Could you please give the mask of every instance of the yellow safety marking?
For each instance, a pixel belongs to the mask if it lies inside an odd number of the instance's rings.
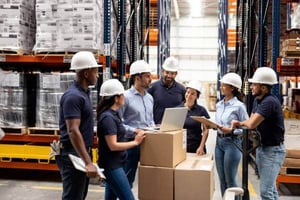
[[[257,196],[257,194],[253,186],[249,180],[248,179],[248,184],[249,198],[250,196],[256,198]],[[239,164],[238,171],[239,176],[242,177],[242,164]]]
[[[62,190],[62,187],[57,187],[43,186],[32,186],[33,189],[37,189],[52,190]]]
[[[33,189],[37,189],[50,190],[56,190],[61,191],[62,189],[62,187],[58,187],[44,186],[32,186]],[[94,192],[104,192],[104,189],[100,189],[102,188],[98,189],[89,189],[89,191]]]

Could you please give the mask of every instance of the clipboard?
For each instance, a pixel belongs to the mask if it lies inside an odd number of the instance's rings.
[[[86,172],[85,165],[82,159],[81,158],[71,154],[68,154],[69,157],[73,164],[76,169],[81,171]],[[105,175],[103,173],[104,170],[98,167],[99,166],[93,163],[96,167],[97,168],[97,172],[100,178],[105,179],[106,179]]]
[[[218,129],[218,126],[220,126],[216,123],[202,116],[190,116],[191,118],[208,126],[209,129]]]

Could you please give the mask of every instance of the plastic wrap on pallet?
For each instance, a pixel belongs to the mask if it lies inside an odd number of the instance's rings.
[[[8,72],[0,71],[0,94],[1,92],[0,99],[0,123],[1,127],[21,127],[26,125],[26,92],[24,88],[24,74],[22,73]]]
[[[37,96],[36,117],[36,127],[43,128],[58,128],[59,124],[59,118],[60,100],[62,95],[73,82],[77,74],[69,72],[71,73],[59,73],[55,74],[55,73],[50,74],[43,73],[39,74],[38,82],[37,87]],[[91,87],[90,99],[93,105],[94,119],[96,121],[96,109],[98,97],[97,96],[97,90],[95,87]]]
[[[34,48],[35,53],[50,52],[76,52],[82,50],[88,50],[100,53],[102,53],[103,47],[103,0],[62,0],[54,1],[38,0],[36,3],[36,19],[37,23],[36,34],[36,42]]]
[[[68,87],[72,84],[75,79],[75,73],[58,73],[57,74],[41,73],[39,75],[37,87],[37,95],[36,118],[36,126],[43,128],[58,128],[59,118],[59,105],[60,99],[63,94]]]
[[[290,3],[291,5],[291,10],[290,14],[291,13],[289,17],[290,17],[291,23],[291,24],[289,28],[294,29],[292,28],[299,29],[300,27],[300,3],[292,2],[294,3]]]
[[[93,112],[94,126],[96,126],[97,120],[96,111],[98,100],[98,93],[96,88],[94,87],[89,88],[91,89],[90,92],[91,90],[90,94],[90,98],[93,106]]]
[[[35,17],[34,4],[35,0],[0,0],[0,51],[14,52],[20,54],[26,53],[30,53],[35,43],[35,34],[36,28]]]

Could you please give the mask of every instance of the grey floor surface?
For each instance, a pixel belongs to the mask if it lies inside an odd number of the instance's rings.
[[[33,171],[23,170],[0,169],[0,200],[48,200],[61,199],[61,195],[62,187],[58,173],[58,172]],[[300,184],[280,184],[280,200],[300,200]],[[259,200],[259,180],[252,166],[248,166],[249,186],[250,200]],[[104,188],[93,181],[90,185],[87,200],[99,200],[104,199]],[[213,154],[215,145],[216,135],[217,134],[211,130],[207,142],[207,152]],[[215,170],[215,190],[213,200],[221,200],[218,177]],[[137,181],[135,181],[133,191],[137,199],[138,193]],[[241,185],[241,179],[242,169],[240,164],[238,175],[239,184]],[[210,113],[213,119],[214,113]]]

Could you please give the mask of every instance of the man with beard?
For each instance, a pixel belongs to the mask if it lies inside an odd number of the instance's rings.
[[[146,91],[150,87],[151,81],[151,68],[149,64],[143,60],[140,60],[133,62],[130,68],[130,80],[133,84],[130,89],[124,92],[125,98],[125,105],[120,108],[120,113],[123,118],[126,131],[125,137],[126,141],[130,141],[134,140],[136,134],[140,134],[143,135],[144,133],[142,129],[143,128],[155,125],[153,119],[153,97]],[[134,181],[137,168],[139,160],[140,150],[139,146],[132,148],[127,150],[128,156],[124,168],[127,175],[130,186],[132,187]]]
[[[278,199],[278,193],[276,187],[276,179],[285,158],[284,133],[285,132],[281,105],[277,97],[271,94],[271,89],[274,84],[277,84],[277,76],[273,69],[269,67],[260,67],[255,72],[252,79],[248,79],[251,84],[252,95],[256,96],[254,101],[251,115],[249,119],[242,121],[232,120],[231,124],[233,128],[240,126],[245,126],[251,129],[256,129],[261,136],[261,145],[256,150],[256,161],[258,170],[260,177],[260,191],[261,199],[264,200]]]
[[[161,79],[153,83],[151,87],[147,91],[153,96],[154,102],[154,108],[153,110],[154,114],[154,118],[155,124],[159,124],[161,123],[165,108],[175,107],[179,105],[184,101],[185,97],[185,87],[181,84],[175,81],[175,78],[177,74],[178,68],[178,62],[176,58],[172,57],[168,57],[165,61],[162,67],[161,75]]]

